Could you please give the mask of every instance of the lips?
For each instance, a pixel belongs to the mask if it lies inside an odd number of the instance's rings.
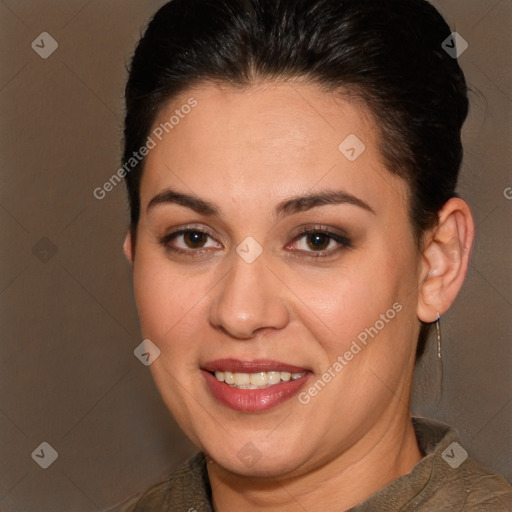
[[[232,359],[219,359],[205,364],[201,370],[211,396],[221,404],[237,411],[248,413],[262,412],[278,406],[296,395],[306,384],[312,375],[311,371],[305,368],[277,361],[267,360],[243,361]],[[256,389],[245,389],[230,385],[217,378],[218,373],[234,375],[245,374],[247,380],[247,374],[256,374],[254,373],[267,372],[279,375],[280,372],[284,379],[286,373],[286,380],[275,384]],[[295,378],[290,379],[293,373]]]

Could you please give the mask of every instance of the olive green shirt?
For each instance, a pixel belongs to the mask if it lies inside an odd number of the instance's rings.
[[[420,450],[426,455],[415,465],[410,473],[395,480],[347,512],[512,512],[512,486],[503,478],[493,471],[480,465],[468,457],[456,432],[447,425],[423,418],[412,418]],[[123,512],[212,512],[211,491],[206,468],[206,460],[204,454],[198,453],[178,468],[166,481],[154,486],[144,493],[112,511]]]

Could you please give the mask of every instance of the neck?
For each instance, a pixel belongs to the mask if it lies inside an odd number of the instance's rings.
[[[346,510],[362,502],[374,493],[398,478],[410,472],[415,464],[422,458],[417,442],[412,422],[408,413],[398,419],[394,409],[395,416],[381,422],[370,430],[357,444],[324,464],[305,473],[296,473],[288,477],[255,478],[237,475],[221,467],[215,463],[208,464],[208,473],[211,485],[214,508],[218,512],[230,512],[235,510],[277,512],[291,512],[307,510]]]

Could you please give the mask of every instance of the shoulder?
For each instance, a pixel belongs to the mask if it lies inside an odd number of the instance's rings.
[[[471,458],[469,458],[462,463],[460,467],[445,474],[446,480],[441,488],[449,497],[452,493],[456,495],[464,496],[464,506],[463,510],[470,512],[490,511],[501,512],[512,512],[512,485],[496,472],[480,464]]]
[[[211,494],[206,471],[206,460],[203,453],[198,453],[181,465],[164,481],[154,485],[144,492],[132,498],[123,504],[108,512],[165,512],[175,510],[182,510],[186,512],[208,512],[212,511],[210,498]]]
[[[412,419],[419,447],[424,457],[412,468],[411,472],[395,480],[360,504],[352,508],[350,512],[500,512],[512,512],[512,486],[500,475],[471,459],[462,444],[457,432],[447,425],[430,419],[416,417]]]
[[[417,505],[409,510],[432,510],[432,506],[437,507],[444,512],[458,511],[462,510],[469,512],[512,512],[512,485],[499,474],[474,460],[468,454],[455,430],[443,424],[429,420],[422,420],[420,430],[435,443],[423,461],[429,462],[430,470],[428,481],[423,490],[417,497]]]
[[[457,469],[447,467],[440,469],[435,467],[438,462],[434,463],[431,480],[425,492],[418,496],[418,501],[403,511],[412,510],[420,512],[435,510],[446,512],[457,512],[461,511],[468,512],[512,512],[512,486],[502,476],[468,457]]]

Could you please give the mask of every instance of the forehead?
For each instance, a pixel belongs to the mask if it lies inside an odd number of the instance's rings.
[[[378,130],[373,118],[364,106],[340,95],[324,92],[314,85],[294,82],[262,82],[239,90],[233,87],[207,84],[188,90],[161,109],[153,129],[165,128],[147,158],[141,189],[142,205],[166,186],[180,187],[221,201],[220,191],[225,199],[237,197],[243,201],[251,198],[278,197],[311,190],[316,186],[348,189],[353,193],[375,200],[389,199],[389,194],[404,196],[404,183],[386,170],[378,146]],[[187,104],[194,104],[194,109],[184,108]]]

